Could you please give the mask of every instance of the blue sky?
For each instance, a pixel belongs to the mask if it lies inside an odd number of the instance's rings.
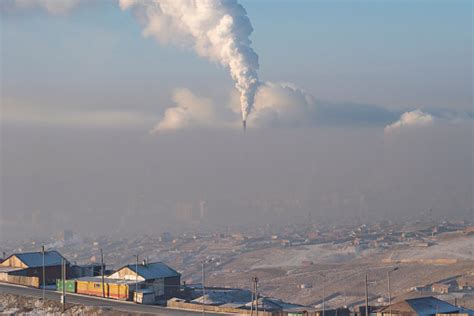
[[[251,39],[260,61],[260,79],[266,81],[291,82],[311,93],[317,99],[380,105],[390,109],[447,108],[468,110],[472,108],[472,1],[309,1],[289,1],[245,0],[240,2],[246,9],[254,29]],[[174,88],[186,87],[200,95],[213,98],[224,103],[234,85],[225,69],[197,56],[192,50],[158,43],[141,35],[141,26],[130,11],[121,11],[113,1],[84,3],[65,15],[52,15],[40,10],[3,10],[2,15],[2,84],[4,101],[35,106],[35,102],[61,108],[73,107],[83,109],[112,108],[136,108],[159,115],[172,104],[170,97]]]

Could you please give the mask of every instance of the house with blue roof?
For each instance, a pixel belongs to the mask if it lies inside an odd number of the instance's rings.
[[[130,280],[138,282],[138,292],[144,295],[152,296],[151,300],[156,302],[161,299],[165,299],[176,296],[180,290],[181,274],[167,265],[161,262],[156,262],[150,263],[145,259],[141,264],[129,264],[120,268],[107,278],[114,279]]]
[[[424,316],[433,316],[443,314],[457,314],[474,315],[474,311],[463,307],[453,305],[447,302],[431,296],[423,297],[408,299],[395,303],[380,310],[377,314],[381,316],[387,315],[398,316],[402,315],[405,316],[415,315]]]
[[[47,251],[43,252],[39,251],[37,252],[32,252],[16,253],[9,256],[7,258],[0,262],[0,282],[14,283],[28,286],[39,287],[43,285],[43,267],[44,265],[45,277],[45,285],[54,285],[57,279],[61,278],[62,261],[65,260],[67,275],[69,272],[70,264],[58,251]]]

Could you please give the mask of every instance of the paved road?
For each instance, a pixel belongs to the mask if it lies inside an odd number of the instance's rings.
[[[132,302],[125,302],[99,298],[67,293],[66,298],[68,303],[79,304],[90,306],[99,306],[108,308],[114,310],[128,312],[133,312],[156,315],[177,316],[183,315],[188,316],[195,316],[202,315],[202,312],[189,311],[166,308],[167,307],[144,305],[136,304]],[[39,289],[0,283],[0,293],[7,293],[41,298],[43,291]],[[56,301],[60,301],[60,293],[53,291],[45,291],[45,298]],[[206,315],[214,316],[230,315],[232,314],[214,313],[206,312]]]

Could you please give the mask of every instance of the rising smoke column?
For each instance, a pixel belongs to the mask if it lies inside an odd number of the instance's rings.
[[[244,8],[234,0],[120,0],[120,6],[123,10],[134,8],[140,20],[145,24],[143,32],[144,36],[152,36],[164,43],[171,43],[193,47],[199,55],[215,61],[228,68],[237,88],[240,93],[242,120],[245,121],[252,108],[256,91],[258,86],[258,56],[251,47],[251,42],[249,37],[253,30],[249,19]]]

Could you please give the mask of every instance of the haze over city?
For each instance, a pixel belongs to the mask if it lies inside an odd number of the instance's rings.
[[[171,235],[175,246],[164,245],[162,257],[149,254],[155,260],[168,260],[189,280],[197,283],[199,268],[187,266],[187,261],[171,255],[186,248],[189,236],[196,238],[226,234],[223,240],[235,235],[277,240],[287,247],[299,233],[305,244],[317,240],[306,237],[317,231],[322,242],[349,242],[358,249],[318,263],[363,264],[371,252],[363,252],[353,240],[337,235],[335,227],[343,227],[340,232],[406,233],[406,225],[424,223],[423,234],[441,224],[449,232],[469,230],[474,220],[472,2],[468,0],[399,1],[255,0],[166,1],[112,0],[7,0],[1,2],[1,127],[0,246],[12,252],[37,249],[44,242],[81,261],[97,260],[97,249],[113,244],[114,238],[139,238],[145,235],[157,240]],[[440,249],[456,249],[459,276],[471,273],[465,260],[472,263],[472,234],[457,241],[438,239]],[[116,257],[124,248],[113,248],[106,258],[113,265],[127,264],[131,257]],[[262,289],[291,301],[291,294],[278,292],[279,282]],[[219,287],[221,273],[232,268],[216,268],[210,282]],[[306,292],[294,298],[300,304],[317,304]],[[225,264],[236,265],[243,258],[229,252]],[[95,250],[82,256],[79,248],[93,241]],[[247,269],[275,268],[267,260]],[[434,256],[428,249],[422,260],[447,259]],[[64,233],[74,235],[72,245],[65,242]],[[386,261],[388,251],[377,249],[377,254]],[[199,255],[212,256],[210,245],[202,242],[208,249]],[[400,292],[415,285],[399,283]],[[467,245],[470,252],[461,254],[460,245]],[[313,256],[320,248],[297,256]],[[447,271],[436,271],[445,278],[451,277]],[[280,277],[291,272],[273,272]],[[434,279],[420,281],[429,284],[436,283]],[[393,250],[401,258],[409,255]],[[324,294],[310,292],[323,300]],[[58,233],[64,237],[57,244]]]

